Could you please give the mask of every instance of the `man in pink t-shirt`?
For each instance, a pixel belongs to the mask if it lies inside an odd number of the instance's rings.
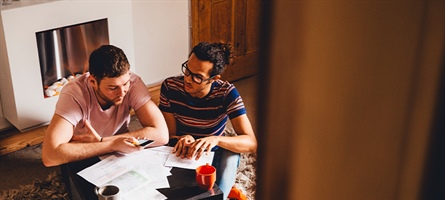
[[[47,129],[43,143],[42,152],[42,160],[45,166],[55,166],[112,152],[131,153],[142,149],[134,144],[139,137],[156,141],[150,146],[159,146],[168,143],[168,131],[166,123],[159,109],[153,101],[144,83],[140,77],[130,71],[130,66],[126,56],[120,48],[110,45],[103,45],[91,53],[89,60],[89,72],[77,78],[64,87],[59,97],[53,117]],[[132,132],[127,132],[131,109],[135,111],[136,115],[143,128]]]

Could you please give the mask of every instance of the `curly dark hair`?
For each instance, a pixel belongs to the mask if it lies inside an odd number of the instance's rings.
[[[92,76],[99,82],[105,77],[110,78],[114,78],[123,75],[129,71],[130,65],[126,56],[122,49],[112,45],[103,45],[93,51],[90,55],[89,62],[89,71]]]
[[[197,58],[202,61],[210,61],[213,65],[213,67],[210,73],[210,77],[212,77],[221,74],[224,70],[226,66],[230,64],[230,62],[233,58],[233,54],[231,45],[228,43],[217,43],[201,42],[193,48],[189,56],[193,53],[194,53]]]

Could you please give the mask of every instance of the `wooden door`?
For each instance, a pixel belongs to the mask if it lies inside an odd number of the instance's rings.
[[[232,81],[246,77],[257,73],[258,57],[259,19],[260,5],[260,1],[252,0],[191,0],[191,48],[202,41],[213,42],[230,42],[235,52],[235,58],[232,63],[225,71],[222,75],[222,79]]]

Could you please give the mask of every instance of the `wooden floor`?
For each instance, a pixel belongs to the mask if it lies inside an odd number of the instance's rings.
[[[28,131],[22,132],[16,129],[12,129],[0,132],[0,139],[0,156],[19,150],[25,147],[34,145],[39,144],[43,142],[43,138],[46,131],[47,125],[40,127]],[[147,86],[152,98],[152,99],[158,106],[159,100],[160,88],[161,84],[159,83]]]
[[[19,150],[25,147],[34,145],[38,144],[42,142],[46,129],[47,126],[43,126],[32,130],[31,131],[21,132],[16,129],[13,129],[5,131],[5,133],[1,132],[0,134],[6,134],[9,135],[5,137],[0,139],[0,156],[9,153]]]

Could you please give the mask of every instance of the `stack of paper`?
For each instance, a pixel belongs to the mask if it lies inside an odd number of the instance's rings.
[[[101,161],[79,172],[79,175],[96,186],[100,186],[112,184],[118,186],[120,190],[122,198],[127,200],[134,199],[167,199],[164,195],[157,191],[158,188],[170,188],[167,177],[172,174],[170,173],[171,167],[176,167],[190,169],[195,169],[199,166],[207,163],[211,164],[213,160],[214,152],[207,154],[203,154],[199,160],[191,159],[182,159],[171,153],[173,147],[162,146],[147,149],[134,153],[125,155],[119,154],[114,154],[101,157]]]

